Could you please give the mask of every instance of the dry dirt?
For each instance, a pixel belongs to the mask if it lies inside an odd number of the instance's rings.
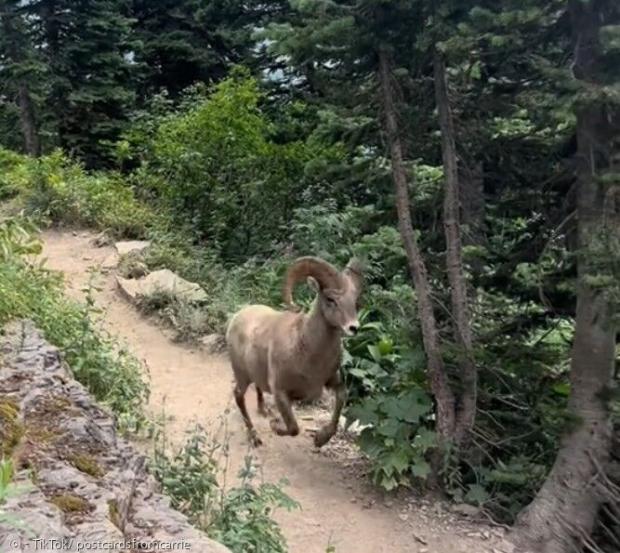
[[[315,450],[307,430],[317,426],[316,418],[326,415],[319,409],[297,410],[303,431],[298,438],[277,437],[270,432],[266,421],[257,415],[254,393],[248,392],[249,408],[264,442],[262,447],[253,451],[265,480],[272,482],[285,478],[289,483],[284,490],[301,505],[301,509],[277,514],[292,553],[325,553],[330,545],[336,553],[500,553],[502,530],[460,519],[441,505],[414,499],[386,497],[371,487],[363,476],[364,464],[346,438],[340,437],[319,451]],[[97,306],[102,309],[102,323],[144,363],[149,372],[151,391],[150,407],[155,414],[164,411],[169,418],[166,431],[173,442],[180,443],[186,430],[197,422],[208,428],[225,430],[229,439],[227,483],[234,482],[238,468],[249,451],[242,421],[232,399],[231,371],[226,355],[215,355],[172,342],[164,330],[153,321],[143,317],[118,294],[113,273],[100,273],[97,269],[114,252],[112,247],[97,248],[90,243],[94,235],[87,232],[49,231],[43,234],[45,259],[49,268],[64,272],[67,294],[76,299],[82,299],[91,278],[99,289],[95,295]]]

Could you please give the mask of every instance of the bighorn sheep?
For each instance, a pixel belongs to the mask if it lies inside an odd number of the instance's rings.
[[[290,266],[286,274],[283,292],[284,300],[290,311],[277,311],[265,305],[251,305],[243,308],[232,317],[227,330],[226,338],[236,384],[234,394],[254,446],[262,444],[249,416],[245,402],[245,392],[252,382],[256,386],[259,414],[268,416],[262,392],[272,393],[282,420],[271,419],[271,428],[276,434],[295,436],[300,432],[291,405],[291,401],[319,399],[324,387],[335,391],[336,403],[331,420],[314,435],[314,443],[318,448],[328,442],[335,433],[346,397],[346,389],[340,375],[342,334],[353,335],[358,331],[357,301],[361,292],[362,282],[360,264],[353,258],[342,272],[324,260],[314,257],[300,257]],[[292,296],[294,286],[305,278],[317,294],[310,313],[301,313],[293,303]]]

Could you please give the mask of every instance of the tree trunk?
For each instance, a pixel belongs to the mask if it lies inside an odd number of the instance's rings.
[[[403,152],[397,119],[397,115],[392,84],[391,63],[390,53],[382,48],[379,52],[379,79],[382,93],[383,123],[390,153],[392,177],[394,182],[399,229],[406,253],[409,267],[417,297],[424,347],[426,353],[431,389],[436,401],[437,419],[437,430],[442,441],[453,440],[455,425],[455,400],[448,381],[442,356],[439,347],[439,338],[425,262],[421,254],[411,219],[409,192],[406,172],[403,160]]]
[[[36,157],[40,156],[41,150],[39,137],[35,119],[34,109],[28,87],[25,82],[20,82],[18,86],[18,99],[20,122],[24,141],[24,145],[26,153],[31,156]]]
[[[578,219],[578,267],[577,306],[571,368],[571,394],[569,405],[573,427],[563,439],[559,453],[548,477],[535,499],[520,516],[514,537],[518,543],[544,553],[561,553],[580,550],[581,545],[589,540],[605,490],[605,475],[611,447],[611,426],[607,392],[612,384],[617,330],[613,319],[614,311],[610,290],[596,286],[596,277],[612,274],[615,254],[609,245],[620,240],[620,207],[618,183],[600,179],[606,174],[620,173],[620,110],[611,103],[601,101],[598,71],[603,67],[599,33],[602,26],[620,22],[620,11],[614,0],[571,0],[570,7],[576,44],[574,74],[580,79],[588,81],[588,98],[582,98],[577,109],[578,167],[577,213]]]
[[[471,434],[475,420],[477,397],[477,370],[474,359],[470,312],[468,302],[467,286],[462,261],[462,246],[460,222],[460,209],[458,165],[453,121],[448,93],[445,62],[440,52],[435,48],[434,57],[434,77],[435,95],[440,124],[445,186],[443,213],[443,219],[446,242],[446,265],[450,287],[452,311],[457,342],[460,347],[460,368],[462,388],[458,397],[455,433],[455,441],[458,446],[466,446]]]
[[[460,198],[462,222],[466,229],[463,235],[463,245],[484,246],[486,242],[485,208],[484,187],[483,167],[481,162],[476,162],[470,167],[462,164],[459,168]],[[474,271],[481,269],[482,262],[474,262]]]

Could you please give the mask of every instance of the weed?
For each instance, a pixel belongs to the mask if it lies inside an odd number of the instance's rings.
[[[219,464],[217,458],[218,453],[227,454],[227,442],[222,444],[209,437],[201,427],[196,427],[183,447],[173,455],[166,452],[166,441],[160,437],[156,442],[151,469],[167,495],[171,497],[172,505],[187,515],[193,523],[204,530],[212,537],[227,546],[235,553],[267,551],[278,553],[286,553],[286,543],[278,524],[272,519],[273,511],[279,508],[292,509],[299,506],[282,491],[283,481],[277,484],[264,483],[254,484],[257,472],[251,456],[246,457],[244,466],[239,474],[241,481],[237,487],[226,490],[225,485],[218,482]]]
[[[13,461],[2,457],[0,460],[0,524],[6,524],[10,527],[19,528],[25,528],[24,522],[16,517],[5,511],[2,507],[10,497],[15,497],[31,488],[27,485],[16,485],[13,480],[15,474]],[[29,533],[31,532],[26,528]]]

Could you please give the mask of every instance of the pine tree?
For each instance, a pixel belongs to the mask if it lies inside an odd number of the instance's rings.
[[[134,103],[137,67],[134,61],[137,44],[131,37],[131,21],[127,15],[127,2],[123,0],[83,0],[76,2],[65,0],[43,0],[27,4],[32,32],[43,54],[50,78],[50,90],[46,99],[47,107],[55,121],[59,145],[91,166],[99,165],[109,159],[108,146],[118,136]]]
[[[136,59],[147,67],[142,89],[142,96],[164,89],[174,97],[190,85],[200,82],[212,83],[221,80],[232,65],[248,59],[253,42],[251,38],[252,26],[260,23],[260,10],[267,6],[239,0],[220,0],[213,2],[202,2],[198,0],[132,0],[131,13],[135,19],[134,33],[143,46]]]
[[[574,36],[575,52],[571,73],[581,85],[574,103],[577,120],[577,201],[578,235],[577,263],[578,269],[576,318],[571,365],[571,392],[569,410],[574,421],[571,429],[565,434],[553,468],[535,499],[522,514],[516,533],[519,543],[543,553],[560,553],[580,549],[585,544],[592,550],[590,537],[603,502],[618,505],[618,488],[609,481],[608,468],[612,440],[611,411],[609,397],[613,384],[617,342],[619,303],[618,279],[620,232],[620,102],[618,95],[620,51],[618,43],[620,24],[620,6],[613,0],[571,0],[569,4]]]
[[[17,1],[11,0],[1,0],[0,5],[0,83],[0,89],[15,107],[18,114],[22,137],[22,148],[28,155],[37,156],[41,153],[41,143],[33,90],[41,88],[37,83],[41,76],[42,68],[32,46],[25,22]]]

